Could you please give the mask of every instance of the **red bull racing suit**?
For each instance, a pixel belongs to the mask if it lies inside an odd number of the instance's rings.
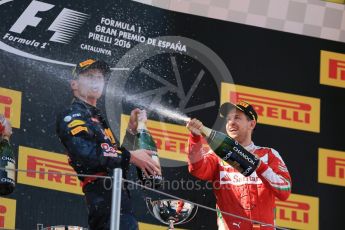
[[[128,170],[130,158],[130,153],[124,147],[120,146],[118,141],[116,140],[101,113],[99,109],[80,100],[75,98],[72,103],[63,113],[58,116],[56,130],[61,142],[65,147],[67,151],[69,159],[69,163],[78,174],[111,176],[114,168],[122,168],[125,179]],[[101,179],[93,177],[78,177],[82,182],[89,214],[88,221],[90,230],[105,230],[110,228],[110,218],[112,182],[108,179]],[[123,188],[121,199],[121,212],[120,229],[137,229],[137,223],[134,217],[127,189]],[[125,138],[128,142],[135,141],[133,136],[131,141],[131,136],[127,133]]]

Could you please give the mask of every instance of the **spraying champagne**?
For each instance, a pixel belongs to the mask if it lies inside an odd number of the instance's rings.
[[[251,175],[256,169],[259,165],[260,161],[257,157],[248,151],[235,140],[227,135],[223,133],[213,130],[204,126],[202,126],[198,132],[206,137],[206,140],[212,150],[221,158],[235,168],[241,173],[245,176]],[[168,109],[164,107],[156,105],[153,110],[161,115],[175,120],[182,123],[188,123],[191,119],[185,115]]]
[[[209,146],[215,153],[217,155],[236,169],[245,176],[251,175],[256,169],[259,165],[260,161],[257,157],[248,151],[235,140],[227,135],[223,133],[216,131],[202,125],[197,129],[192,132],[199,132],[205,137],[207,142]]]

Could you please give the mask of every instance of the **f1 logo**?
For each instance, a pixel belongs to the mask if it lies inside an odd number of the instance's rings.
[[[50,41],[58,42],[67,44],[79,30],[86,20],[90,18],[90,16],[86,14],[76,11],[64,8],[50,26],[47,30],[55,32],[50,39]],[[55,5],[39,1],[33,0],[9,30],[12,32],[21,34],[28,26],[36,27],[41,22],[42,18],[35,16],[39,12],[44,12],[48,11],[54,7]],[[67,21],[69,26],[66,25]]]

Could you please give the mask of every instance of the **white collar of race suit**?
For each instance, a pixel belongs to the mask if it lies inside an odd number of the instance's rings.
[[[255,144],[252,142],[247,146],[244,146],[245,149],[250,152],[253,152],[256,148]]]

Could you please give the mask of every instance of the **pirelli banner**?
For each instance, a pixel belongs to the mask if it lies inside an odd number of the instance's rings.
[[[13,229],[15,228],[16,216],[16,200],[12,199],[4,198],[0,197],[0,229]]]
[[[138,107],[148,110],[148,128],[154,137],[161,160],[165,180],[169,182],[162,191],[215,208],[215,198],[206,183],[196,180],[187,171],[188,133],[183,121],[184,116],[198,118],[207,126],[224,132],[226,120],[217,113],[221,103],[244,100],[253,105],[260,117],[252,138],[256,145],[272,147],[278,151],[284,160],[292,177],[292,194],[287,201],[276,201],[276,224],[282,227],[294,229],[343,229],[342,212],[344,204],[345,169],[344,118],[345,110],[345,47],[343,43],[308,37],[159,9],[133,1],[107,0],[90,1],[82,0],[0,0],[0,112],[11,121],[13,128],[12,144],[15,150],[18,170],[16,190],[10,196],[0,198],[0,229],[36,229],[38,223],[45,226],[60,225],[87,226],[87,213],[81,185],[69,164],[66,151],[56,136],[55,127],[56,116],[68,106],[73,98],[70,85],[72,67],[77,63],[88,58],[103,59],[109,63],[112,70],[98,105],[116,137],[123,140],[131,109]],[[167,197],[132,188],[131,192],[134,210],[142,229],[155,229],[166,228],[148,212],[144,198],[163,199]],[[183,229],[217,229],[215,213],[200,208],[193,220],[177,227]],[[128,179],[137,180],[135,168],[131,167]]]

